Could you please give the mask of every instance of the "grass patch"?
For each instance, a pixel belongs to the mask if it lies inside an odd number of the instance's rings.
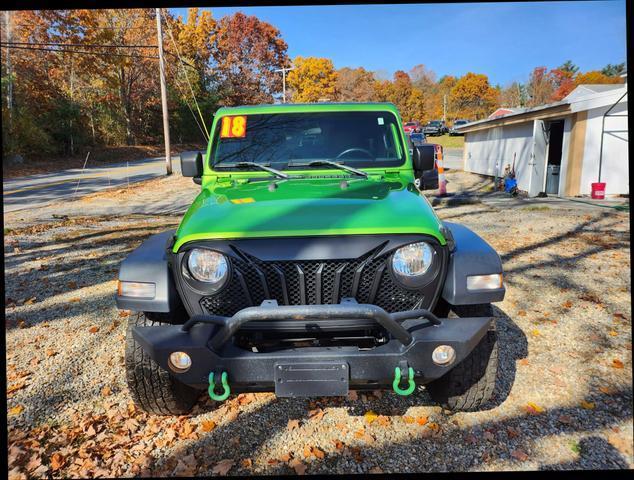
[[[12,231],[12,229],[8,227],[4,227],[4,235],[7,235],[11,233]]]
[[[427,136],[427,143],[439,144],[444,148],[464,148],[464,136],[450,136],[447,134],[440,136]]]

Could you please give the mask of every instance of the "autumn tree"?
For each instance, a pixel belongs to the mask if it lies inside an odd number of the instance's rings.
[[[487,75],[469,72],[458,80],[450,92],[451,100],[455,110],[455,114],[459,117],[475,119],[484,118],[494,110],[497,104],[497,91],[490,86]]]
[[[377,101],[390,102],[394,104],[398,109],[404,121],[417,120],[421,120],[424,115],[424,98],[422,92],[417,88],[413,86],[410,77],[406,72],[400,70],[395,72],[392,82],[387,80],[375,82],[375,98]]]
[[[368,71],[361,67],[354,69],[345,67],[337,71],[336,94],[338,101],[353,101],[364,102],[371,101],[374,96],[374,84],[375,80],[372,72]]]
[[[290,71],[287,77],[287,85],[291,89],[293,102],[299,103],[306,102],[316,102],[322,99],[335,100],[335,95],[337,83],[337,73],[334,68],[333,62],[329,59],[313,57],[303,57],[299,56],[294,59],[293,63],[294,69]]]
[[[527,91],[529,98],[527,105],[531,107],[549,103],[553,94],[555,91],[555,86],[552,77],[548,74],[547,67],[536,67],[530,75],[527,87]]]
[[[212,43],[213,67],[223,104],[230,105],[272,103],[274,93],[281,91],[281,75],[274,70],[288,64],[287,45],[280,35],[280,31],[269,23],[261,21],[256,16],[247,16],[240,12],[225,17],[218,22],[217,31]]]
[[[502,88],[500,93],[499,102],[501,107],[523,107],[526,102],[526,86],[518,82],[513,82],[506,87]]]
[[[590,72],[581,73],[576,76],[575,81],[575,85],[588,84],[616,84],[623,83],[623,79],[619,77],[615,76],[609,76],[605,74],[600,71],[588,71]]]

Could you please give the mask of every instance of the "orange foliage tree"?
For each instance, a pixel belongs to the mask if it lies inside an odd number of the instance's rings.
[[[469,72],[458,80],[450,92],[451,100],[454,110],[456,116],[472,119],[479,119],[484,118],[490,114],[497,106],[498,98],[498,93],[490,84],[486,75]]]

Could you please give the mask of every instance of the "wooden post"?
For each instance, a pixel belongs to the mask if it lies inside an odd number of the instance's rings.
[[[163,47],[161,17],[160,9],[156,7],[157,34],[158,38],[159,64],[160,74],[161,98],[162,104],[163,122],[165,145],[165,158],[167,175],[172,175],[172,168],[170,148],[170,143],[169,124],[167,98],[164,60]]]

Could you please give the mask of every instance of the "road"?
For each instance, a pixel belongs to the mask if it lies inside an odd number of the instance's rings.
[[[53,173],[41,174],[3,180],[3,204],[5,213],[46,205],[52,202],[79,197],[112,187],[120,186],[161,176],[165,173],[164,157],[157,157],[124,163],[114,164],[97,167],[88,167],[84,170],[80,169],[71,169]],[[445,149],[444,162],[444,167],[451,170],[456,169],[462,169],[462,149]],[[180,159],[177,155],[172,157],[174,173],[180,173]]]
[[[164,157],[158,157],[97,167],[88,167],[84,170],[80,169],[71,169],[53,173],[39,174],[3,180],[3,203],[5,213],[30,208],[43,206],[51,202],[78,197],[112,187],[126,185],[131,183],[149,179],[164,175],[165,171]],[[180,173],[180,162],[178,156],[173,156],[172,160],[174,172]]]

